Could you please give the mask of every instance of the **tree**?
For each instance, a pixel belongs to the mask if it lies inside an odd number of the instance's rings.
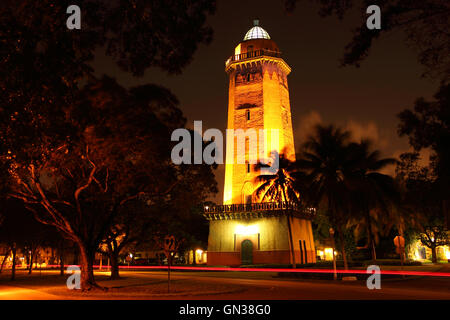
[[[15,279],[16,260],[15,257],[21,251],[27,258],[29,273],[30,274],[32,269],[33,259],[38,249],[42,247],[45,244],[50,246],[54,244],[46,242],[47,237],[55,234],[55,230],[52,228],[40,225],[29,213],[24,207],[21,201],[14,199],[5,199],[1,205],[0,212],[4,218],[3,223],[0,227],[0,243],[4,244],[9,248],[7,251],[13,253],[11,281]],[[5,259],[9,255],[6,254]]]
[[[398,132],[400,136],[408,136],[410,144],[416,152],[425,148],[429,148],[433,151],[432,166],[436,180],[433,182],[437,185],[435,190],[439,196],[439,200],[441,204],[441,214],[447,227],[450,228],[450,169],[448,165],[450,162],[450,84],[445,85],[443,83],[434,97],[435,101],[427,101],[423,98],[417,99],[414,106],[414,110],[407,109],[398,114],[400,121],[398,128]]]
[[[405,199],[409,209],[417,214],[418,226],[414,229],[418,231],[418,237],[421,241],[423,245],[431,249],[432,253],[432,262],[437,263],[437,255],[436,248],[441,245],[445,245],[449,243],[449,236],[442,214],[442,208],[440,205],[440,184],[436,183],[437,179],[435,172],[431,166],[423,167],[418,164],[419,158],[419,153],[405,153],[401,155],[401,161],[397,167],[397,178],[402,181],[405,188]]]
[[[420,184],[426,180],[430,173],[428,167],[422,167],[418,165],[419,155],[416,151],[412,153],[405,153],[401,154],[395,168],[395,180],[400,192],[400,202],[398,206],[393,207],[393,211],[397,211],[393,215],[388,217],[391,224],[389,225],[396,225],[399,233],[402,237],[405,233],[405,239],[412,236],[417,230],[421,230],[422,226],[426,221],[420,210],[416,207],[417,197],[424,194],[419,194],[422,187]]]
[[[348,269],[347,257],[345,247],[344,230],[347,219],[345,212],[350,213],[350,192],[345,182],[345,175],[349,170],[350,163],[348,145],[350,137],[350,133],[342,130],[333,126],[326,126],[316,125],[314,134],[309,136],[307,140],[302,147],[303,149],[297,162],[298,168],[306,173],[311,182],[310,187],[310,200],[314,207],[326,210],[330,222],[337,232],[344,262],[345,269]]]
[[[312,222],[312,228],[313,232],[314,240],[319,241],[321,243],[328,242],[330,239],[330,229],[332,226],[329,221],[329,216],[324,208],[319,208],[316,213]],[[344,231],[344,236],[343,234],[345,248],[345,252],[350,262],[352,255],[356,250],[356,244],[354,236],[354,232],[346,226],[347,227]],[[336,252],[334,253],[338,256]]]
[[[299,195],[295,187],[295,180],[291,174],[294,168],[293,163],[285,157],[284,153],[279,155],[278,154],[274,155],[279,158],[278,163],[278,169],[275,174],[267,175],[260,175],[255,178],[255,182],[258,186],[253,193],[263,202],[268,200],[288,203],[290,202],[299,203]],[[293,239],[291,221],[291,216],[287,214],[287,220],[289,236],[289,240],[293,268],[296,268],[295,253],[293,243]],[[265,165],[258,164],[255,169],[259,169]]]
[[[154,237],[163,238],[168,235],[173,235],[180,239],[184,239],[182,247],[189,247],[207,241],[208,233],[208,224],[206,219],[202,216],[203,210],[202,204],[209,195],[217,192],[217,185],[212,170],[213,166],[203,164],[199,165],[184,165],[167,167],[167,170],[172,170],[174,174],[171,182],[172,188],[167,193],[157,196],[144,195],[139,199],[129,202],[127,206],[122,208],[124,212],[116,217],[104,242],[110,256],[111,266],[111,279],[119,278],[118,258],[121,251],[127,246],[139,247],[145,243],[154,243]]]
[[[358,67],[363,60],[368,56],[374,40],[393,32],[402,31],[405,35],[405,42],[418,53],[418,60],[425,68],[424,75],[440,79],[448,83],[450,71],[450,58],[448,54],[450,46],[448,29],[450,29],[448,17],[450,13],[450,3],[445,0],[424,0],[420,1],[408,0],[387,0],[376,3],[369,0],[360,1],[346,0],[332,0],[328,1],[320,1],[319,13],[322,17],[335,15],[340,19],[344,18],[345,13],[355,7],[364,14],[368,6],[378,4],[382,9],[381,17],[382,29],[370,30],[366,27],[366,19],[361,19],[361,26],[354,30],[353,39],[346,45],[344,55],[341,61],[342,65],[353,65]],[[296,4],[300,0],[284,0],[286,9],[291,13],[295,8]]]
[[[300,196],[295,187],[295,182],[294,173],[295,167],[293,162],[286,158],[284,154],[279,154],[279,168],[276,173],[269,175],[260,175],[256,177],[254,181],[258,186],[255,190],[256,197],[262,201],[273,200],[277,200],[287,202],[299,202]],[[259,164],[255,167],[258,169],[264,165]]]
[[[92,268],[94,256],[100,243],[115,224],[126,204],[142,195],[150,197],[159,197],[169,192],[177,182],[172,178],[174,173],[170,169],[173,165],[170,160],[170,135],[171,129],[164,124],[165,117],[171,117],[171,126],[182,125],[185,120],[175,106],[178,102],[167,90],[154,86],[137,87],[127,90],[121,87],[112,79],[106,77],[101,80],[90,83],[80,92],[78,103],[67,111],[69,121],[67,133],[74,133],[60,146],[52,148],[41,145],[47,157],[33,163],[12,159],[11,174],[15,181],[15,190],[11,195],[24,201],[27,207],[41,223],[54,226],[67,238],[77,244],[80,253],[82,286],[85,288],[96,287]],[[162,181],[157,184],[153,183],[154,177],[159,177]],[[150,94],[142,95],[143,90]],[[30,153],[37,149],[31,148]]]
[[[438,246],[444,246],[450,244],[449,235],[447,230],[442,226],[433,225],[435,226],[424,226],[424,232],[420,234],[419,238],[422,244],[432,250],[432,262],[437,264],[437,250],[436,250]]]
[[[143,132],[148,132],[147,136],[138,133],[135,121],[127,121],[130,135],[122,142],[128,144],[133,140],[133,136],[137,136],[140,141],[144,136],[148,137],[134,147],[140,153],[140,161],[134,163],[134,183],[130,184],[133,189],[137,182],[146,187],[148,191],[134,190],[136,196],[129,197],[127,202],[123,204],[112,220],[103,241],[110,257],[111,265],[111,278],[119,278],[118,258],[123,248],[131,246],[138,246],[145,241],[152,242],[155,234],[173,229],[186,230],[183,224],[189,225],[193,222],[186,218],[191,216],[190,210],[205,200],[208,195],[217,192],[217,186],[212,169],[216,166],[203,164],[199,165],[175,165],[171,162],[170,153],[172,145],[167,143],[170,139],[170,134],[174,129],[185,126],[185,119],[180,110],[175,106],[179,103],[170,92],[159,87],[146,85],[129,89],[137,104],[131,106],[135,113],[139,105],[145,106],[142,112],[137,114],[137,118],[141,118],[148,106],[165,130],[153,131],[159,126],[154,122],[142,122]],[[118,123],[117,128],[124,128],[124,123]],[[170,234],[176,234],[180,233],[172,230]],[[149,123],[153,128],[149,132]],[[150,144],[150,139],[155,142]]]
[[[348,148],[351,160],[350,170],[346,174],[346,179],[348,187],[351,191],[352,195],[352,211],[355,225],[360,226],[364,223],[367,233],[368,246],[371,252],[372,260],[376,260],[376,244],[378,237],[374,220],[382,218],[379,216],[389,216],[391,210],[399,201],[399,193],[393,178],[388,175],[380,173],[379,171],[390,165],[396,164],[396,160],[392,158],[380,158],[380,151],[376,150],[371,150],[372,146],[370,140],[364,140],[359,143],[351,143]]]
[[[217,185],[212,170],[217,168],[217,164],[209,165],[203,164],[182,164],[174,166],[174,177],[178,181],[170,193],[166,197],[158,199],[153,205],[158,205],[158,212],[164,212],[165,214],[159,216],[157,226],[158,232],[153,234],[159,242],[167,236],[174,236],[180,243],[178,250],[190,249],[195,249],[198,245],[207,241],[209,227],[207,221],[203,216],[203,206],[208,196],[218,192]],[[213,141],[203,141],[202,151],[207,146],[214,143]],[[191,130],[191,145],[193,145],[194,137],[196,133]],[[191,163],[195,154],[191,153]]]
[[[22,199],[40,222],[56,226],[60,232],[78,245],[82,263],[82,289],[88,289],[95,285],[92,269],[93,255],[120,206],[137,196],[133,189],[143,189],[152,174],[149,169],[145,173],[147,181],[135,180],[141,176],[136,163],[139,158],[141,168],[152,169],[163,179],[165,162],[154,161],[154,165],[147,168],[142,164],[144,153],[135,148],[146,144],[154,144],[144,149],[162,152],[168,148],[167,128],[157,115],[147,110],[150,105],[139,99],[147,88],[154,96],[151,101],[157,101],[165,95],[172,106],[174,99],[158,86],[143,87],[129,92],[110,81],[96,82],[90,62],[99,48],[106,46],[106,51],[122,69],[141,76],[148,67],[159,67],[170,73],[178,73],[190,62],[198,44],[211,41],[211,30],[205,23],[207,14],[214,13],[215,1],[200,0],[188,2],[168,1],[113,1],[92,0],[83,2],[83,24],[81,32],[69,32],[63,23],[68,2],[7,1],[0,9],[0,100],[5,102],[0,108],[0,156],[3,164],[7,164],[10,175],[15,182],[15,197]],[[95,84],[109,86],[117,91],[106,97],[98,95],[96,100],[88,100],[95,90]],[[144,137],[143,131],[138,138],[129,131],[133,124],[141,129],[148,125],[153,132]],[[129,99],[136,104],[121,113],[118,102]],[[162,183],[153,189],[153,193],[162,193],[167,185]],[[107,137],[111,132],[115,133],[116,140]],[[135,139],[133,144],[124,140],[131,137]],[[126,147],[126,152],[120,153],[120,146]],[[140,106],[135,112],[133,106]],[[147,112],[138,114],[137,110]],[[82,85],[89,81],[89,86]]]
[[[138,245],[138,242],[147,239],[145,232],[150,232],[149,224],[151,223],[152,215],[149,215],[145,208],[147,207],[146,202],[138,198],[129,202],[124,207],[120,208],[121,212],[115,218],[111,224],[98,250],[103,254],[107,254],[109,257],[111,265],[111,279],[119,279],[119,255],[125,248],[134,245]]]
[[[197,264],[195,251],[198,249],[206,249],[207,247],[209,231],[209,221],[204,218],[203,214],[205,205],[214,206],[215,204],[209,201],[194,207],[190,210],[190,214],[186,216],[185,220],[183,221],[185,226],[183,229],[185,233],[183,237],[185,240],[181,245],[180,250],[185,252],[188,250],[192,250],[194,254],[193,255],[193,264]]]

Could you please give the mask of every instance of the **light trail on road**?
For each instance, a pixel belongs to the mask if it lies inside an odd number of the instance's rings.
[[[294,273],[334,273],[334,269],[309,269],[305,268],[297,269],[271,268],[250,268],[228,267],[202,267],[180,266],[171,266],[170,269],[174,271],[178,270],[181,271],[203,271],[242,272],[271,272]],[[450,273],[446,272],[429,272],[419,271],[381,270],[380,275],[398,275],[419,276],[442,277],[450,277]],[[143,270],[164,271],[168,269],[168,266],[119,266],[120,269],[127,270],[133,270],[138,271]],[[373,272],[368,272],[365,270],[359,270],[355,269],[351,270],[343,270],[337,269],[335,273],[342,274],[373,274]],[[53,268],[59,267],[59,265],[48,265],[47,267]],[[102,269],[109,269],[109,266],[102,266]],[[100,265],[95,265],[94,268],[99,269]],[[64,265],[65,268],[71,265]]]

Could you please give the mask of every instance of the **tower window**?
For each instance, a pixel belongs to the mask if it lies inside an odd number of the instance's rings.
[[[250,163],[247,163],[247,173],[250,173],[251,169],[251,167]]]
[[[246,113],[246,118],[248,122],[250,119],[250,110],[247,110]]]
[[[253,46],[248,46],[247,49],[247,57],[249,58],[253,56]]]

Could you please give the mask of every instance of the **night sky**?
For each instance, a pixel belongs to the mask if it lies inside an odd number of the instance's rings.
[[[438,87],[438,82],[421,78],[422,68],[417,62],[415,52],[406,46],[403,33],[392,33],[375,42],[369,56],[362,64],[360,68],[339,66],[339,60],[352,36],[351,30],[365,21],[366,13],[355,10],[340,21],[336,17],[320,18],[317,12],[318,6],[304,0],[291,15],[285,12],[282,1],[223,1],[218,2],[216,14],[207,20],[214,30],[214,38],[210,45],[200,45],[191,63],[181,75],[170,76],[156,69],[148,70],[142,78],[136,78],[122,72],[106,57],[99,51],[93,64],[98,75],[105,74],[116,77],[122,85],[129,86],[147,83],[156,83],[170,89],[180,99],[180,106],[188,120],[188,126],[192,128],[194,120],[203,120],[203,130],[213,127],[222,130],[226,130],[228,94],[228,81],[224,69],[224,62],[232,54],[235,47],[253,25],[252,20],[259,17],[260,24],[279,46],[285,61],[292,67],[292,73],[288,77],[294,135],[297,150],[316,122],[332,123],[352,130],[355,138],[371,137],[385,156],[396,156],[408,150],[407,138],[398,138],[396,131],[398,121],[395,115],[404,109],[412,107],[415,99],[421,96],[430,99]],[[223,168],[219,167],[216,173],[220,191],[214,201],[222,203]]]

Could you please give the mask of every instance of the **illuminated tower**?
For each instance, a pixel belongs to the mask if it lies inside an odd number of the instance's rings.
[[[245,157],[243,163],[237,163],[237,150],[239,143],[237,137],[227,137],[227,160],[225,166],[224,204],[212,207],[205,207],[204,215],[210,222],[208,243],[207,264],[212,265],[281,264],[288,264],[294,262],[298,264],[316,262],[311,222],[315,210],[284,202],[262,202],[253,195],[256,187],[254,179],[261,173],[250,162],[252,155],[260,158],[262,145],[264,144],[263,156],[268,157],[271,151],[276,151],[291,160],[295,160],[295,154],[287,77],[292,70],[282,58],[278,47],[265,30],[259,26],[259,21],[255,20],[254,25],[246,34],[242,42],[237,45],[232,56],[225,62],[225,70],[229,77],[228,129],[241,129],[245,132],[262,129],[277,130],[278,136],[268,137],[267,145],[257,137],[256,143],[250,143],[245,136]],[[234,157],[228,157],[231,149]]]
[[[277,129],[279,137],[278,150],[264,150],[267,157],[271,151],[286,152],[285,156],[293,161],[295,156],[287,76],[292,70],[282,58],[278,47],[265,30],[259,26],[259,22],[255,19],[254,26],[246,34],[243,41],[236,46],[234,53],[226,62],[226,71],[229,77],[228,129]],[[249,144],[246,143],[246,164],[237,164],[236,153],[237,141],[228,139],[226,144],[232,144],[235,156],[234,163],[226,163],[225,170],[224,204],[230,204],[247,203],[256,200],[251,198],[254,190],[253,182],[255,177],[259,174],[248,161],[248,153],[259,153],[259,136],[253,150],[247,150]]]

